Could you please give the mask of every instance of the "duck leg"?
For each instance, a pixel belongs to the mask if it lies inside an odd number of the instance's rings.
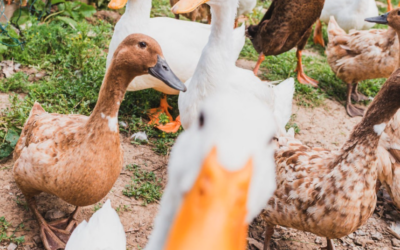
[[[316,23],[316,25],[314,31],[314,37],[313,39],[315,44],[318,44],[322,46],[323,47],[325,47],[325,43],[323,38],[322,29],[322,24],[319,18]]]
[[[234,28],[236,28],[238,27],[239,18],[237,18],[235,19]]]
[[[347,113],[352,117],[359,116],[363,116],[364,112],[365,109],[360,107],[354,106],[351,101],[351,96],[353,89],[353,84],[348,84],[347,98],[346,109]]]
[[[68,234],[64,234],[64,240],[59,238],[56,234],[55,232],[60,235],[63,234],[63,230],[59,230],[48,225],[37,209],[37,206],[35,201],[33,197],[26,199],[29,207],[34,214],[38,222],[40,230],[40,236],[42,240],[44,246],[46,250],[57,250],[61,248],[64,249],[66,244],[65,238],[69,238]]]
[[[168,104],[166,95],[163,95],[163,96],[160,101],[160,107],[158,108],[151,109],[149,110],[149,114],[150,120],[148,124],[158,124],[157,128],[165,132],[170,133],[176,133],[179,129],[181,125],[180,119],[179,115],[175,121],[173,121],[173,118],[169,112],[170,111],[168,110],[173,108]],[[159,116],[163,113],[165,113],[168,117],[170,122],[164,125],[160,124],[159,121]]]
[[[307,76],[304,72],[303,66],[302,63],[302,50],[300,50],[298,49],[296,53],[297,59],[297,67],[295,71],[297,72],[297,77],[298,81],[302,84],[306,84],[310,85],[314,87],[318,87],[318,84],[319,82]]]
[[[253,72],[257,77],[258,71],[262,62],[264,61],[265,57],[262,51],[259,55],[259,57],[256,65],[253,71]]]
[[[211,14],[212,13],[208,14],[207,19],[207,24],[211,24]]]
[[[267,225],[266,229],[264,242],[264,246],[263,250],[270,250],[269,244],[270,246],[270,241],[274,232],[274,226],[268,225]]]
[[[327,238],[327,250],[335,250],[335,246],[332,239]]]
[[[366,96],[358,92],[358,83],[356,83],[353,85],[352,94],[351,92],[351,97],[353,101],[358,102],[368,100],[370,99]]]
[[[391,0],[387,0],[387,4],[388,6],[387,11],[389,11],[387,12],[392,11],[393,8],[392,7]]]

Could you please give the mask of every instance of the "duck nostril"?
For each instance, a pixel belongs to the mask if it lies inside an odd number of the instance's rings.
[[[162,66],[164,70],[168,71],[169,70],[167,66],[164,65]]]

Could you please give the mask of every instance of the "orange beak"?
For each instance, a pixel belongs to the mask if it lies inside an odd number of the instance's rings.
[[[210,0],[181,0],[173,6],[172,9],[171,9],[174,14],[179,14],[188,13],[193,11],[202,4],[203,4],[209,1]]]
[[[245,220],[247,212],[247,199],[250,182],[252,174],[252,159],[248,161],[245,167],[235,172],[231,172],[223,168],[217,161],[217,149],[214,147],[205,160],[197,179],[192,188],[185,196],[181,206],[175,218],[165,245],[164,250],[203,250],[208,249],[231,250],[245,250],[248,225]]]
[[[128,0],[111,0],[109,4],[108,5],[109,8],[112,9],[117,10],[122,8],[126,5],[127,1]]]

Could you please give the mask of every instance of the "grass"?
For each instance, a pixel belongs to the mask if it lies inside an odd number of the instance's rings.
[[[14,243],[18,245],[25,242],[24,236],[20,236],[20,237],[15,236],[15,232],[19,229],[23,229],[25,227],[23,223],[19,224],[14,230],[10,236],[8,236],[11,228],[11,224],[6,220],[4,216],[2,217],[0,217],[0,243]]]
[[[131,183],[124,188],[123,194],[128,197],[133,197],[136,199],[143,199],[143,205],[145,205],[161,200],[162,192],[161,179],[157,179],[156,175],[152,172],[141,169],[139,165],[127,165],[126,169],[132,172],[133,175],[131,179]]]

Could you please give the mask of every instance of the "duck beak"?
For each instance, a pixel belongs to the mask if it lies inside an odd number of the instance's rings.
[[[247,199],[252,173],[252,160],[250,159],[243,168],[235,172],[228,171],[219,164],[217,160],[217,149],[214,147],[205,160],[196,181],[191,189],[185,195],[180,208],[176,215],[163,250],[195,250],[214,249],[245,250],[248,225],[246,221],[247,207]]]
[[[194,11],[197,7],[209,1],[210,0],[181,0],[173,6],[171,10],[174,14],[178,14],[187,13]]]
[[[374,23],[383,24],[388,24],[387,18],[389,13],[388,11],[388,13],[375,17],[366,18],[365,21]]]
[[[122,8],[126,5],[127,1],[128,0],[111,0],[109,4],[108,5],[109,8],[112,9],[117,10]]]
[[[156,65],[153,67],[149,68],[149,74],[158,79],[162,81],[167,85],[172,88],[183,92],[186,92],[186,87],[180,80],[172,71],[166,61],[162,57],[158,55],[157,58],[158,59]]]

